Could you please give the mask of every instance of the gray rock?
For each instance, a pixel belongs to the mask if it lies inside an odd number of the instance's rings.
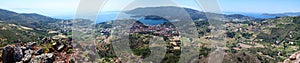
[[[27,43],[27,48],[32,49],[33,51],[34,48],[32,47],[37,45],[37,43],[35,42],[31,42]]]
[[[25,50],[24,54],[25,54],[23,58],[21,59],[25,62],[31,61],[30,60],[31,58],[33,53],[35,52],[32,50]]]
[[[56,49],[58,50],[62,50],[64,47],[63,43],[62,45],[61,45]]]
[[[12,46],[8,45],[7,46],[3,48],[2,53],[2,62],[5,63],[11,63],[12,62],[13,63],[17,61],[14,61],[14,57],[12,53],[14,53],[14,48]]]
[[[22,57],[22,61],[26,62],[30,60],[32,56],[31,54],[25,54],[23,58]]]
[[[41,49],[38,49],[35,53],[35,55],[40,55],[44,52],[43,49],[39,48]]]
[[[14,60],[18,62],[22,60],[23,56],[23,54],[21,46],[18,46],[14,48],[14,53],[13,54],[14,56]]]
[[[28,41],[27,46],[33,46],[38,44],[35,42],[29,42]]]
[[[32,63],[53,63],[54,61],[54,55],[51,53],[47,53],[45,54],[37,55],[29,62]]]

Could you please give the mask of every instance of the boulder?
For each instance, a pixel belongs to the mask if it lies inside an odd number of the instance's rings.
[[[51,53],[47,53],[43,54],[34,56],[30,62],[31,63],[53,63],[54,61],[54,55]]]
[[[14,57],[14,61],[17,61],[18,62],[22,60],[23,56],[23,52],[21,46],[16,46],[14,49],[14,54],[13,52]]]
[[[33,50],[27,49],[29,50],[25,50],[24,53],[24,57],[21,59],[25,62],[29,62],[31,58],[33,55],[31,55],[35,52]]]
[[[4,47],[2,51],[2,59],[3,61],[1,62],[6,63],[13,63],[17,61],[14,61],[14,57],[12,53],[14,53],[14,48],[12,46],[8,45],[9,46]]]
[[[35,48],[33,47],[37,45],[37,43],[35,42],[31,42],[27,43],[27,48],[31,49],[32,50]]]
[[[39,49],[36,51],[35,50],[35,55],[40,55],[44,53],[44,50],[41,48]]]

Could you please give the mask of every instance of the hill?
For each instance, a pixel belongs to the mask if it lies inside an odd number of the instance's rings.
[[[7,23],[11,23],[24,26],[34,28],[34,29],[39,28],[54,28],[58,27],[56,25],[52,25],[52,24],[62,21],[66,21],[68,20],[57,19],[41,15],[33,13],[24,14],[20,13],[18,13],[6,10],[0,9],[0,20]]]
[[[57,19],[41,15],[33,13],[28,13],[26,14],[22,13],[18,13],[6,10],[0,9],[0,33],[0,40],[2,45],[17,42],[21,42],[19,41],[26,42],[35,41],[39,40],[44,37],[49,37],[54,35],[56,34],[50,34],[47,32],[53,31],[57,31],[60,33],[64,33],[67,31],[61,31],[64,30],[68,30],[70,29],[66,29],[66,25],[70,25],[70,23],[66,23],[71,21],[72,20],[67,20]]]
[[[181,17],[186,14],[187,14],[192,18],[190,19],[196,20],[200,19],[203,20],[207,20],[207,19],[206,15],[210,15],[223,16],[227,19],[224,20],[229,21],[246,21],[255,20],[255,18],[250,17],[238,14],[231,15],[219,14],[215,13],[205,12],[200,11],[188,8],[181,7],[169,6],[163,6],[159,7],[150,7],[138,8],[131,10],[125,12],[129,14],[142,15],[142,16],[145,15],[159,15],[163,17],[165,17],[174,16],[169,18],[174,19],[175,19],[179,17]]]

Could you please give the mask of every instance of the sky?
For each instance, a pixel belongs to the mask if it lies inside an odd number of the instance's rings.
[[[4,9],[20,13],[36,13],[48,16],[56,17],[59,16],[68,16],[75,15],[77,9],[80,2],[80,0],[0,0],[0,9]],[[300,0],[218,0],[218,4],[222,12],[239,12],[258,13],[275,13],[296,12],[300,12]],[[170,6],[175,5],[183,7],[186,7],[202,11],[201,4],[199,7],[195,0],[171,0],[163,2],[161,2],[150,0],[140,0],[136,3],[138,4],[133,5],[132,2],[137,2],[134,0],[108,0],[104,6],[101,11],[116,11],[125,10],[123,9],[131,6],[129,5],[134,6],[142,5],[151,6]],[[152,1],[152,4],[148,3]]]

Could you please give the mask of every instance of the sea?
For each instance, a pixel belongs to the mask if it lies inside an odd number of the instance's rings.
[[[245,12],[223,12],[223,14],[230,15],[235,14],[239,14],[251,17],[256,18],[266,19],[271,18],[275,18],[277,16],[264,15],[263,13],[259,13]]]
[[[106,11],[104,12],[100,12],[99,15],[98,15],[95,23],[98,23],[110,21],[121,19],[134,19],[138,20],[143,23],[147,25],[154,25],[161,24],[167,21],[161,20],[155,20],[145,19],[141,17],[130,17],[135,15],[133,15],[124,13],[125,12],[115,11]],[[276,16],[263,15],[262,13],[255,13],[239,12],[224,12],[223,14],[229,15],[234,14],[239,14],[255,18],[260,18],[264,19],[271,18],[275,18]],[[58,18],[62,18],[64,17],[60,17]]]
[[[131,17],[135,15],[130,14],[127,14],[123,12],[119,12],[115,11],[113,12],[108,12],[100,13],[97,18],[96,21],[96,23],[98,23],[110,21],[116,20],[127,19],[133,19],[137,20],[146,25],[154,25],[163,24],[163,23],[168,21],[164,20],[158,20],[146,19],[142,17]]]

